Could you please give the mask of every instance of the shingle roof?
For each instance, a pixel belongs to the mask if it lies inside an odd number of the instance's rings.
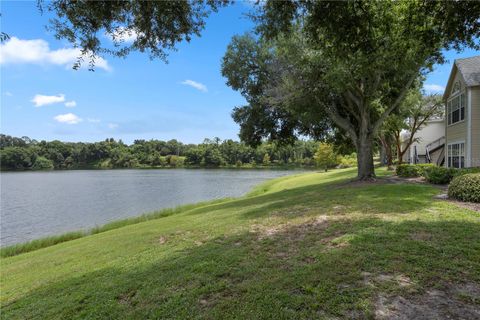
[[[462,75],[467,87],[480,85],[480,55],[474,57],[459,59],[455,60],[455,63],[459,71]]]

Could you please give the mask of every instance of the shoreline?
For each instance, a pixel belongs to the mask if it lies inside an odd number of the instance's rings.
[[[311,171],[318,170],[320,169],[315,166],[301,166],[289,165],[267,166],[258,166],[241,166],[243,167],[229,166],[212,167],[204,166],[192,166],[170,167],[167,166],[163,167],[143,167],[121,168],[112,168],[90,167],[73,168],[51,169],[42,170],[26,169],[18,169],[14,170],[4,169],[0,169],[0,173],[21,172],[51,172],[74,171],[86,171],[90,170],[94,171],[123,170],[170,170],[179,169],[196,170],[200,169],[211,170],[285,170],[307,170]]]
[[[269,179],[253,186],[245,195],[238,197],[229,197],[192,203],[169,208],[166,208],[150,212],[144,213],[138,216],[122,219],[114,220],[105,224],[82,230],[75,230],[55,235],[43,237],[25,242],[21,242],[16,244],[0,247],[0,258],[10,257],[48,247],[65,242],[74,240],[120,228],[126,226],[148,221],[159,219],[191,210],[240,199],[249,197],[253,197],[261,194],[262,186],[266,186],[270,185],[276,181],[290,177],[298,176],[298,174],[291,175]],[[136,168],[124,168],[132,170]],[[50,170],[53,171],[64,171],[62,170]],[[179,168],[170,168],[173,169],[181,169]]]

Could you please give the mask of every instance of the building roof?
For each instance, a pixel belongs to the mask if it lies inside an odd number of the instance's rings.
[[[445,99],[448,97],[451,90],[451,87],[454,75],[456,69],[461,75],[465,83],[466,87],[480,86],[480,55],[478,56],[470,57],[468,58],[456,59],[453,65],[450,75],[443,97]]]
[[[460,59],[455,60],[455,64],[462,75],[464,80],[467,87],[480,85],[480,55],[472,57],[468,58]]]

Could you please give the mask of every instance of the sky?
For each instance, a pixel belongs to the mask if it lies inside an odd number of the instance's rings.
[[[111,137],[130,143],[137,139],[156,139],[165,140],[176,139],[185,143],[200,143],[206,138],[238,139],[239,126],[231,119],[232,108],[246,104],[240,94],[229,88],[221,74],[221,60],[232,36],[252,30],[253,24],[245,15],[253,9],[249,1],[238,2],[209,16],[201,36],[177,45],[177,51],[170,52],[167,64],[160,60],[150,60],[147,53],[133,53],[125,58],[106,56],[97,61],[95,73],[84,68],[76,71],[71,68],[78,54],[68,42],[56,39],[45,27],[48,23],[49,16],[40,14],[35,1],[0,1],[1,30],[10,36],[9,40],[0,45],[0,109],[0,132],[18,137],[25,136],[39,140],[83,141],[88,142],[99,141]],[[429,93],[443,93],[454,59],[478,55],[477,51],[467,50],[461,53],[450,51],[445,53],[449,63],[436,67],[427,77],[424,88]],[[105,36],[104,41],[111,41]]]

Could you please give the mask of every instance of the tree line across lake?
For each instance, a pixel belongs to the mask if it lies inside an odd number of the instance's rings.
[[[39,141],[25,137],[21,138],[0,134],[0,161],[2,170],[37,170],[60,169],[115,168],[194,167],[245,167],[270,166],[313,167],[317,164],[323,167],[326,162],[324,158],[328,157],[328,167],[337,165],[350,166],[355,164],[355,156],[345,157],[334,155],[334,150],[325,144],[310,140],[299,140],[290,146],[271,142],[264,142],[255,148],[249,146],[244,143],[231,140],[205,139],[203,143],[197,144],[185,144],[176,140],[163,141],[159,140],[135,140],[132,144],[128,145],[119,140],[111,138],[99,142],[89,143],[79,142]]]

